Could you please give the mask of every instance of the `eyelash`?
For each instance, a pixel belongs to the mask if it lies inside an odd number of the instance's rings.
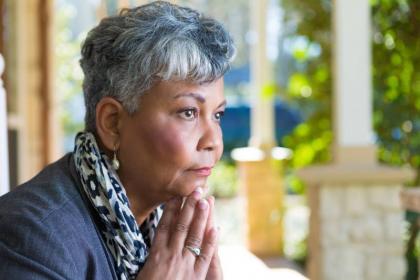
[[[198,114],[198,110],[195,108],[188,108],[184,109],[179,112],[178,112],[181,117],[187,120],[193,120],[191,117],[191,116],[187,116],[186,113],[192,113],[192,116],[192,117],[196,118]]]
[[[216,116],[216,119],[219,123],[223,117],[225,113],[224,111],[218,111],[220,112],[216,112],[215,116],[219,115],[218,119]]]
[[[198,110],[195,108],[188,108],[180,111],[178,113],[181,117],[182,118],[186,120],[191,121],[196,118],[197,118],[198,114]],[[224,111],[220,111],[215,113],[215,118],[217,122],[220,122],[225,113]],[[188,116],[186,115],[188,112]],[[191,112],[192,114],[192,115],[190,114]]]

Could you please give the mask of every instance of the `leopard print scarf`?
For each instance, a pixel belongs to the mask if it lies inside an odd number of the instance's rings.
[[[162,214],[162,207],[157,207],[140,227],[139,227],[131,210],[125,190],[116,172],[112,167],[108,158],[104,153],[100,151],[93,134],[89,132],[80,132],[75,138],[74,159],[75,165],[84,190],[88,198],[96,210],[100,218],[101,223],[99,227],[108,249],[113,257],[118,278],[121,279],[134,279],[146,261],[151,243],[154,237],[157,225]]]

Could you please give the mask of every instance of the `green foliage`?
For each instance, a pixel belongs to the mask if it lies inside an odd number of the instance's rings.
[[[331,70],[330,65],[331,55],[330,12],[331,8],[329,1],[308,0],[302,1],[280,0],[285,12],[286,40],[301,42],[294,45],[292,52],[294,62],[284,98],[293,106],[297,107],[302,111],[306,121],[296,127],[293,133],[283,139],[283,144],[287,147],[292,149],[294,153],[291,163],[291,168],[300,168],[314,163],[327,162],[331,157],[329,147],[332,141],[331,122]],[[290,176],[289,182],[291,182],[293,191],[300,192],[304,191],[301,184],[296,177]]]
[[[373,61],[374,103],[375,107],[374,118],[374,125],[378,138],[380,159],[387,163],[395,165],[409,165],[417,170],[417,178],[413,184],[420,185],[420,116],[418,112],[420,107],[420,16],[418,12],[420,8],[420,0],[377,0],[372,2],[373,28]]]
[[[304,184],[296,175],[292,170],[287,171],[289,172],[284,172],[286,173],[285,178],[285,182],[288,187],[288,191],[295,194],[301,194],[305,192]]]
[[[213,168],[212,175],[210,176],[208,184],[210,188],[210,194],[218,198],[228,198],[233,197],[237,194],[238,190],[238,184],[237,180],[236,167],[232,164],[222,160]]]
[[[283,138],[283,145],[293,150],[293,156],[288,164],[292,169],[305,167],[311,164],[328,162],[331,158],[331,154],[329,148],[332,142],[331,113],[331,69],[330,65],[331,57],[331,24],[330,20],[331,6],[329,1],[308,0],[302,1],[280,0],[282,6],[285,11],[284,24],[286,28],[285,40],[295,42],[291,54],[294,60],[291,66],[290,74],[283,98],[291,105],[298,108],[303,114],[305,122],[297,126],[291,134]],[[304,185],[294,172],[289,172],[285,179],[290,192],[302,194],[305,190]]]
[[[420,38],[420,13],[420,0],[373,0],[372,5],[373,35],[373,76],[374,98],[374,126],[377,136],[380,160],[388,164],[399,165],[407,164],[416,169],[418,174],[415,184],[420,184],[420,114],[416,113],[420,110]],[[285,96],[289,102],[303,110],[306,121],[297,127],[292,134],[284,139],[284,145],[294,150],[292,167],[299,168],[310,164],[327,162],[332,157],[328,148],[332,142],[331,119],[331,1],[307,0],[303,1],[281,0],[285,13],[285,23],[288,31],[286,36],[289,40],[304,39],[307,47],[298,46],[293,51],[294,65]],[[319,55],[309,56],[310,45],[320,47]]]

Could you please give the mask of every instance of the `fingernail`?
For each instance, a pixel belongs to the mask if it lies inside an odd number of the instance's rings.
[[[199,204],[199,208],[203,210],[207,209],[208,205],[208,202],[206,200],[202,199],[200,199]]]
[[[196,199],[197,199],[201,198],[203,191],[201,187],[198,187],[194,190],[193,195]]]

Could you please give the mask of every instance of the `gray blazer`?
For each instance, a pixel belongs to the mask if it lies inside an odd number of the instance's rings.
[[[117,279],[112,258],[100,234],[98,227],[98,216],[83,192],[77,175],[71,154],[67,154],[63,158],[47,167],[31,180],[8,193],[0,198],[0,279],[96,279],[100,280]]]

